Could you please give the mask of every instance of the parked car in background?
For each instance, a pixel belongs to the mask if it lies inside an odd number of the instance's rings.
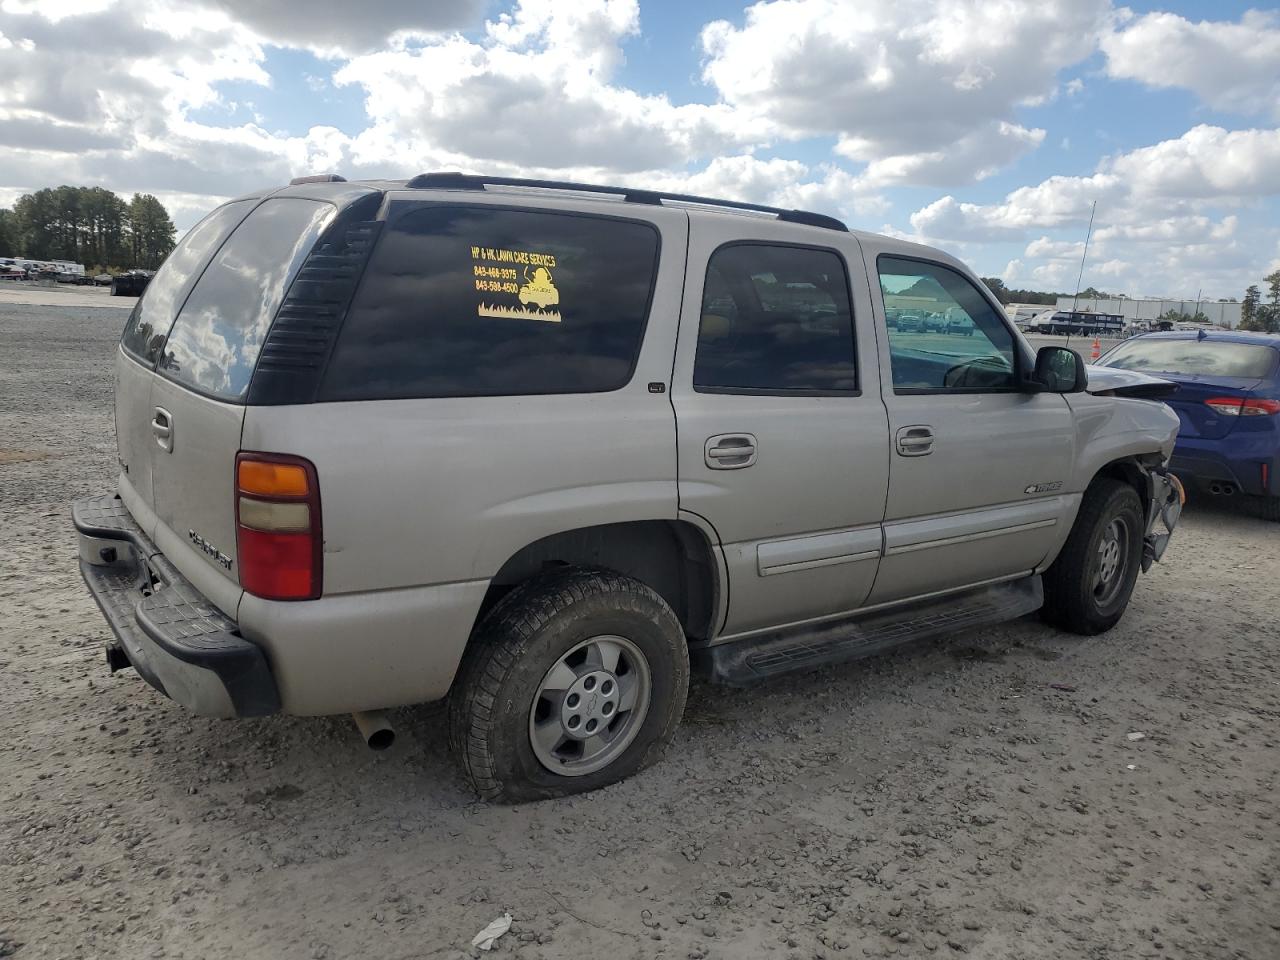
[[[1170,468],[1189,485],[1207,494],[1226,497],[1241,495],[1250,499],[1262,516],[1280,522],[1280,336],[1256,333],[1203,331],[1154,333],[1132,338],[1108,351],[1099,362],[1101,366],[1146,372],[1177,384],[1179,390],[1167,401],[1180,418],[1180,431]]]
[[[975,327],[972,320],[967,317],[951,317],[946,323],[944,330],[945,333],[949,334],[969,336],[973,336]]]
[[[112,277],[110,285],[110,295],[115,296],[141,296],[149,284],[152,275],[149,271],[137,270],[132,270]]]
[[[97,274],[93,279],[94,286],[110,286],[113,279],[112,275],[108,273]]]
[[[921,332],[923,328],[922,320],[919,316],[912,314],[906,314],[898,316],[896,324],[893,328],[900,332]]]
[[[1169,387],[1142,374],[1113,370],[1095,393],[1080,354],[1058,345],[1032,351],[975,273],[941,250],[862,232],[821,214],[603,186],[427,173],[406,182],[298,182],[222,204],[176,245],[129,319],[115,353],[118,489],[74,504],[81,573],[115,633],[106,657],[202,716],[351,713],[372,747],[393,738],[385,708],[448,698],[450,742],[472,784],[486,799],[529,800],[590,790],[637,772],[660,756],[682,718],[691,671],[737,686],[877,652],[896,643],[1014,619],[1034,611],[1074,634],[1098,635],[1121,620],[1140,574],[1164,553],[1181,505],[1167,468],[1178,420],[1160,401],[1125,398],[1126,390]],[[976,327],[971,339],[943,342],[884,328],[885,290],[927,290],[937,316],[965,313]]]

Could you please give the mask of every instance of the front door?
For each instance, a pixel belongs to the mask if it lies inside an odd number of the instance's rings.
[[[857,239],[833,230],[829,244],[815,245],[815,230],[761,221],[749,242],[742,242],[742,218],[691,212],[688,266],[672,393],[677,422],[680,510],[701,516],[715,528],[723,547],[729,578],[729,603],[724,635],[739,634],[852,610],[864,602],[873,584],[879,560],[888,466],[888,431],[877,379],[871,305]]]
[[[885,552],[870,603],[884,603],[1028,573],[1041,563],[1070,519],[1073,503],[1064,492],[1074,458],[1073,418],[1065,400],[1060,394],[1020,392],[1018,384],[1029,357],[1002,312],[969,276],[951,265],[868,251],[868,271],[880,284],[877,306],[888,319],[888,335],[882,354],[882,380],[892,448],[885,526]],[[895,325],[897,314],[924,318],[920,324]]]

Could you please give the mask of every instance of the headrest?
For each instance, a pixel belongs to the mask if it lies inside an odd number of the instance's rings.
[[[732,325],[727,317],[711,313],[702,313],[701,318],[699,339],[710,340],[723,338],[731,332]]]

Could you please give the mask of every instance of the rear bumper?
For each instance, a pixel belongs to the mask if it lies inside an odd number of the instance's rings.
[[[1280,488],[1280,479],[1276,476],[1277,461],[1280,457],[1274,434],[1237,435],[1233,434],[1220,440],[1209,440],[1179,437],[1169,469],[1183,479],[1203,487],[1214,483],[1230,484],[1243,493],[1254,495],[1276,495]],[[1263,486],[1263,464],[1267,465],[1269,489]]]
[[[98,497],[75,501],[72,518],[79,535],[80,569],[86,583],[116,637],[109,648],[108,663],[119,664],[121,652],[147,683],[199,715],[222,717],[267,715],[280,711],[280,699],[275,679],[262,649],[239,635],[237,624],[221,613],[162,555],[134,521],[119,497]]]

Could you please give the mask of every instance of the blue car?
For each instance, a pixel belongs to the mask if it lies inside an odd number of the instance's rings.
[[[1097,362],[1101,366],[1140,371],[1178,384],[1177,392],[1165,400],[1178,415],[1182,423],[1170,468],[1192,489],[1220,496],[1241,495],[1250,499],[1267,519],[1280,522],[1280,360],[1280,336],[1232,331],[1199,331],[1149,334],[1130,339],[1113,348]]]

